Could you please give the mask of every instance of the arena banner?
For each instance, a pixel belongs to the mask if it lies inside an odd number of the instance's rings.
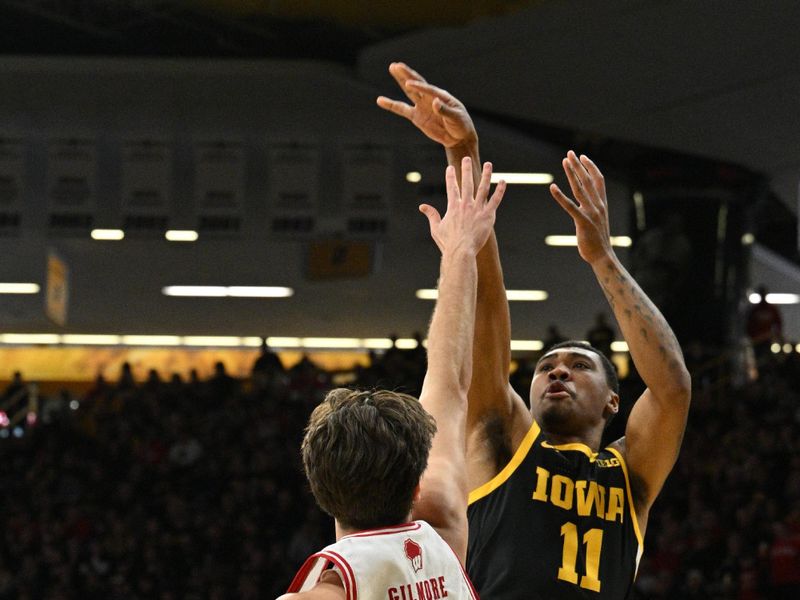
[[[69,267],[63,258],[54,250],[50,248],[47,259],[47,280],[45,300],[45,311],[48,318],[55,323],[63,327],[67,324],[69,293]]]

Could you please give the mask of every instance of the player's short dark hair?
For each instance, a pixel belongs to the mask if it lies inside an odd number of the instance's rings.
[[[414,492],[426,467],[436,425],[432,416],[425,411],[417,399],[407,394],[383,390],[361,391],[339,388],[330,391],[313,412],[307,425],[301,449],[304,468],[313,494],[320,507],[346,527],[358,530],[370,529],[403,523],[411,510]]]
[[[617,373],[615,367],[604,353],[590,344],[586,342],[575,340],[568,340],[566,341],[557,343],[552,345],[544,351],[543,356],[554,350],[565,348],[580,348],[597,354],[600,359],[605,374],[605,378],[608,386],[611,390],[618,394],[619,392],[619,383]]]

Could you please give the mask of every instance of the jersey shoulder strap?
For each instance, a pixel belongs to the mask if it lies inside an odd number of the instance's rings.
[[[331,567],[342,580],[347,600],[357,600],[357,587],[353,570],[345,558],[333,551],[327,548],[310,556],[301,567],[290,584],[287,593],[296,593],[310,590],[318,583],[323,573]]]
[[[534,419],[532,424],[519,446],[510,460],[500,472],[487,482],[469,493],[468,504],[471,504],[486,496],[504,484],[513,474],[526,457],[541,432],[540,426]]]

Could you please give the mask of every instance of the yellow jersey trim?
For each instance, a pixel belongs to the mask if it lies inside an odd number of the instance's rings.
[[[644,545],[643,541],[643,537],[640,531],[638,517],[632,495],[628,470],[626,463],[620,452],[616,449],[608,446],[607,450],[614,454],[619,461],[622,468],[625,480],[628,502],[632,517],[634,531],[639,545],[636,560],[636,572],[638,573],[639,562],[643,554]]]
[[[514,455],[505,467],[496,475],[491,480],[470,492],[468,498],[469,505],[486,496],[506,482],[525,458],[541,430],[537,422],[534,419],[531,427],[523,439]]]
[[[545,441],[543,441],[541,445],[546,448],[558,450],[560,451],[569,450],[579,451],[586,455],[590,460],[590,462],[594,462],[599,454],[591,450],[587,445],[580,443],[571,443],[556,445],[552,445]]]

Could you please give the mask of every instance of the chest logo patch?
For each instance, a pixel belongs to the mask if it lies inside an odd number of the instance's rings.
[[[406,539],[404,542],[404,546],[405,554],[412,566],[415,572],[420,571],[423,567],[422,547],[411,539]]]

